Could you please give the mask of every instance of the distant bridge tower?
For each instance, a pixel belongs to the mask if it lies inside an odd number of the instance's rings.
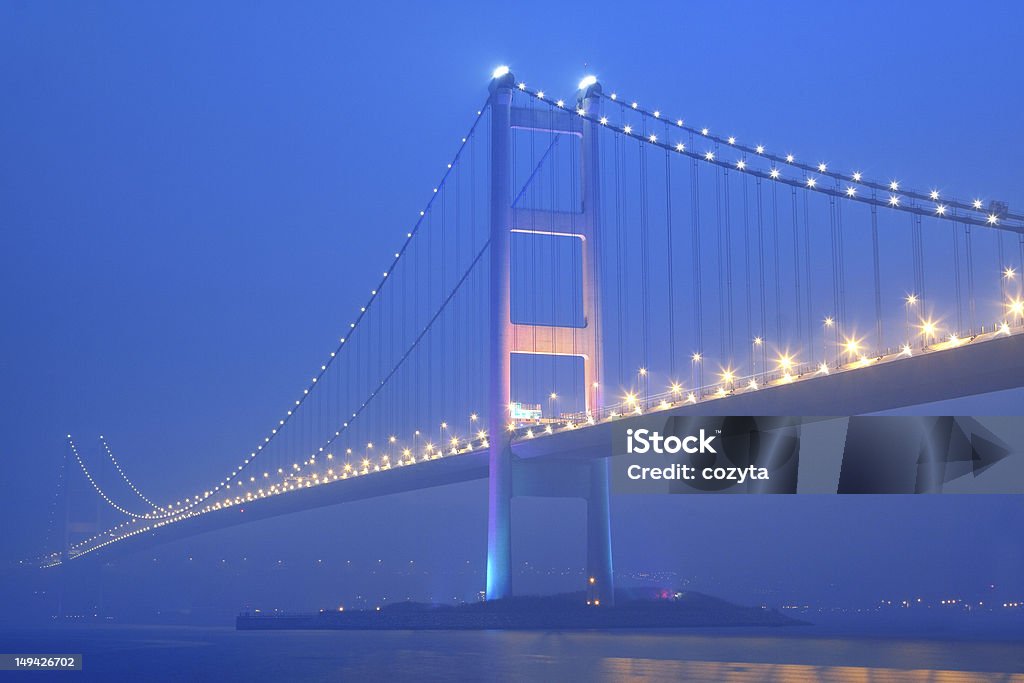
[[[580,83],[577,106],[587,114],[587,119],[571,111],[542,112],[512,105],[515,77],[506,69],[498,69],[490,85],[491,150],[490,265],[491,271],[490,329],[491,333],[489,421],[492,432],[489,450],[489,497],[487,574],[486,593],[488,600],[511,596],[511,500],[513,496],[582,497],[587,503],[587,590],[589,598],[610,605],[614,599],[609,510],[608,461],[531,463],[515,458],[505,427],[510,417],[512,353],[582,357],[586,412],[591,415],[601,407],[602,353],[600,285],[600,245],[598,124],[601,102],[601,85],[591,76]],[[511,317],[511,240],[513,226],[545,226],[543,231],[514,228],[517,233],[578,238],[581,256],[582,327],[514,323]],[[512,129],[517,129],[575,136],[580,139],[580,206],[564,212],[513,207]],[[528,346],[517,340],[531,340]]]
[[[70,563],[71,548],[86,539],[98,537],[109,525],[103,502],[84,477],[71,476],[69,461],[66,453],[63,462],[63,484],[61,500],[61,516],[63,520],[63,534],[60,552],[62,563],[55,575],[58,581],[57,598],[57,618],[62,619],[72,617],[99,617],[104,608],[104,601],[101,563]],[[94,471],[94,475],[101,481],[105,480],[106,464],[104,460]]]

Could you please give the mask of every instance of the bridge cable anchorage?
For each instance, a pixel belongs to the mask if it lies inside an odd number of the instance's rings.
[[[860,172],[842,173],[829,169],[826,164],[811,165],[796,159],[792,154],[778,155],[767,150],[763,145],[751,146],[745,145],[732,138],[723,138],[705,129],[698,130],[684,123],[682,119],[677,119],[679,131],[698,133],[716,143],[726,143],[743,152],[753,154],[778,164],[785,163],[794,168],[810,173],[816,173],[841,181],[851,181],[863,187],[884,191],[897,191],[909,198],[924,201],[936,202],[936,211],[941,217],[949,208],[957,208],[982,215],[988,224],[996,226],[1001,220],[1024,221],[1024,213],[1010,212],[1001,202],[991,202],[987,208],[980,199],[966,200],[942,197],[937,190],[925,192],[905,188],[897,181],[881,182],[868,179]],[[646,118],[661,119],[667,116],[662,112],[654,112],[638,105],[632,107],[632,111]],[[620,98],[602,93],[602,97],[615,102]],[[938,211],[938,206],[942,206],[942,211]],[[937,203],[941,199],[942,204]]]

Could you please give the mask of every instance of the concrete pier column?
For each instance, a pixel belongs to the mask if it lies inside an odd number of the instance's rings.
[[[511,217],[512,207],[511,106],[514,76],[505,68],[496,70],[490,86],[491,145],[490,268],[490,364],[489,429],[492,435],[489,450],[488,539],[486,598],[490,600],[511,596],[511,498],[512,494],[511,445],[505,429],[510,398],[511,335]]]
[[[591,464],[589,496],[587,500],[587,588],[588,600],[597,600],[602,605],[614,605],[614,584],[611,537],[608,458],[595,459]]]

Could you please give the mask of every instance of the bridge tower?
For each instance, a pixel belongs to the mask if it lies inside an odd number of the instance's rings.
[[[61,555],[62,563],[55,573],[58,582],[57,599],[57,615],[58,619],[98,617],[104,611],[104,601],[101,563],[73,563],[69,561],[70,550],[73,545],[98,534],[108,527],[102,499],[97,495],[84,476],[75,476],[66,453],[62,464],[64,482],[61,499],[61,516],[63,520],[63,533],[61,541]],[[94,475],[101,481],[105,480],[106,464],[104,460],[95,470]]]
[[[587,597],[609,606],[614,600],[607,459],[595,459],[586,463],[527,464],[516,459],[506,434],[511,396],[511,358],[513,354],[576,356],[582,358],[586,412],[593,415],[601,406],[602,376],[602,355],[600,283],[600,245],[598,124],[601,102],[601,85],[591,76],[580,83],[577,106],[587,117],[568,111],[543,112],[513,105],[514,75],[506,69],[498,69],[490,85],[491,144],[490,269],[490,375],[489,420],[492,433],[489,450],[489,496],[486,595],[489,600],[511,596],[511,498],[517,495],[581,497],[587,502]],[[512,321],[511,236],[513,232],[578,239],[581,256],[582,327],[517,323]],[[513,207],[512,129],[576,136],[579,140],[580,205],[567,212]],[[558,476],[544,476],[545,468],[560,468]],[[524,230],[518,226],[545,226],[544,230]],[[561,488],[553,484],[555,480],[566,482]]]

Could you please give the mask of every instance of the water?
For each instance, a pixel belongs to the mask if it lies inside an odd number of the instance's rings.
[[[484,681],[779,681],[802,680],[845,681],[1024,681],[1023,648],[1019,632],[990,638],[950,640],[892,636],[858,637],[815,626],[780,629],[661,630],[657,631],[493,632],[402,631],[352,632],[310,631],[244,632],[218,627],[117,626],[95,625],[0,631],[0,651],[84,653],[84,672],[22,674],[35,680],[130,681],[328,681],[351,680],[400,682],[441,680]]]

